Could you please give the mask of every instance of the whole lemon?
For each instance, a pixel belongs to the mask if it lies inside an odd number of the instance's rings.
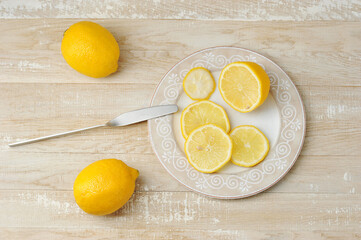
[[[114,212],[120,208],[129,200],[133,193],[135,188],[135,181],[139,174],[138,170],[130,167],[120,160],[114,159],[105,159],[94,162],[82,170],[77,177],[73,187],[75,200],[81,209],[90,214],[99,215],[106,215]]]
[[[61,46],[61,49],[63,56],[68,64],[77,71],[85,75],[96,78],[106,77],[117,70],[118,66],[118,61],[120,52],[119,47],[113,35],[108,30],[96,23],[87,21],[83,21],[74,24],[65,31]]]

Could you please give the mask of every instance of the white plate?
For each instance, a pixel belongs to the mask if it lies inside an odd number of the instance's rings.
[[[179,62],[163,77],[158,86],[151,101],[151,106],[158,105],[175,104],[179,105],[179,113],[157,119],[149,120],[149,133],[152,146],[161,163],[172,176],[187,187],[195,191],[211,197],[222,198],[244,198],[261,192],[278,182],[292,167],[301,151],[305,134],[305,115],[302,101],[296,88],[285,72],[273,62],[265,57],[251,51],[234,47],[217,47],[197,51]],[[266,135],[270,142],[270,151],[265,160],[252,168],[245,168],[229,163],[216,173],[208,174],[198,172],[189,164],[183,151],[184,141],[180,128],[180,116],[183,109],[193,101],[184,93],[182,86],[183,79],[189,70],[195,67],[204,67],[210,70],[217,82],[221,71],[227,64],[237,61],[249,61],[258,63],[265,69],[271,81],[270,94],[262,106],[249,113],[241,113],[233,109],[225,103],[217,89],[212,95],[210,100],[224,107],[229,117],[232,129],[239,125],[254,125]]]

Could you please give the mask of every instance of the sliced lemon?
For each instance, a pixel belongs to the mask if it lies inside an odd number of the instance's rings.
[[[191,165],[197,170],[201,172],[207,173],[211,173],[216,171],[226,164],[230,160],[232,153],[232,141],[229,135],[221,128],[213,124],[207,124],[198,128],[191,132],[185,143],[185,152],[188,160]]]
[[[231,131],[230,136],[232,139],[234,145],[233,150],[232,157],[231,161],[235,164],[244,167],[251,167],[261,162],[267,155],[269,151],[269,141],[261,131],[257,127],[246,125],[242,125],[244,126],[239,126],[235,128]]]
[[[195,129],[203,125],[211,123],[217,125],[222,128],[228,133],[230,130],[230,125],[229,120],[227,114],[223,108],[219,105],[207,100],[203,100],[198,102],[191,104],[184,109],[181,116],[181,130],[184,138],[187,138],[190,133]]]
[[[261,66],[255,63],[251,62],[236,62],[228,64],[222,71],[219,80],[219,90],[223,98],[231,107],[240,112],[249,112],[257,108],[264,102],[268,95],[270,86],[270,81],[268,76],[264,70]]]
[[[212,75],[208,69],[201,67],[197,67],[190,70],[185,77],[183,81],[183,87],[185,92],[191,99],[196,100],[208,99],[214,91],[216,86],[215,81]]]

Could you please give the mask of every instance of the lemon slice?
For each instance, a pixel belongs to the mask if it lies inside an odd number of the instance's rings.
[[[261,162],[267,155],[269,151],[269,141],[261,131],[255,127],[247,125],[242,125],[244,126],[239,126],[235,128],[231,131],[230,136],[232,139],[234,145],[233,150],[232,157],[231,161],[235,164],[244,167],[251,167]]]
[[[191,104],[184,109],[181,116],[181,129],[183,137],[187,138],[190,133],[195,129],[203,125],[211,123],[217,125],[222,128],[228,133],[230,130],[230,125],[229,120],[227,114],[223,108],[219,105],[207,100],[203,100],[198,102]]]
[[[270,86],[270,81],[268,76],[262,67],[255,63],[251,62],[235,62],[227,65],[222,71],[219,80],[219,90],[223,98],[231,107],[240,112],[249,112],[257,108],[264,102],[268,95]]]
[[[221,128],[213,124],[207,124],[198,128],[191,132],[185,143],[185,152],[188,160],[191,165],[197,170],[201,172],[207,173],[211,173],[216,171],[226,164],[230,160],[232,153],[232,141],[229,135]]]
[[[183,87],[185,92],[191,99],[196,100],[208,99],[214,91],[216,86],[215,81],[212,75],[208,69],[202,67],[198,67],[190,70],[185,77],[183,81]]]

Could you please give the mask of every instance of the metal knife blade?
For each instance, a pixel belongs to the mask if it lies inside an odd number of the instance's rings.
[[[170,114],[178,111],[178,106],[174,104],[170,105],[163,105],[146,108],[124,113],[106,123],[107,126],[124,126],[140,122]]]

